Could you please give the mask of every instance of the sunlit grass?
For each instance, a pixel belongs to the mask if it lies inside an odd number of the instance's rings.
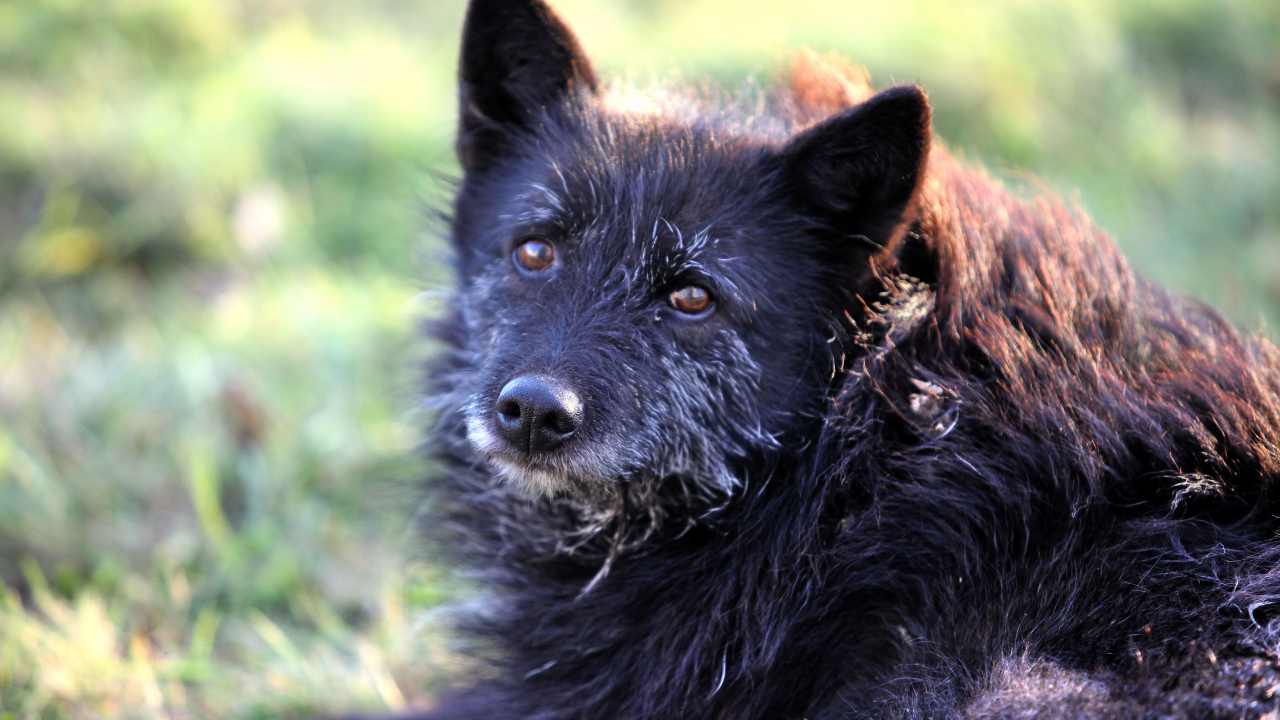
[[[211,278],[190,276],[144,292],[129,282],[95,291],[116,301],[102,337],[75,302],[63,305],[54,294],[9,299],[0,328],[0,387],[5,419],[0,446],[0,573],[11,587],[0,610],[0,710],[16,717],[211,717],[299,715],[342,707],[394,707],[426,697],[443,662],[442,640],[423,614],[449,593],[448,579],[405,555],[416,485],[425,469],[416,460],[412,368],[422,349],[409,341],[413,318],[430,311],[414,286],[381,276],[365,277],[296,268]]]
[[[403,709],[429,700],[428,692],[449,660],[439,638],[426,631],[412,617],[422,609],[406,604],[403,589],[368,587],[369,599],[378,601],[375,618],[357,633],[322,604],[315,605],[312,631],[300,632],[257,610],[229,613],[205,607],[182,628],[152,625],[157,620],[117,607],[119,600],[89,589],[68,600],[50,589],[34,565],[28,564],[29,599],[24,604],[14,592],[0,590],[0,691],[0,717],[26,718],[275,717],[310,717],[339,708]],[[162,581],[168,592],[166,612],[181,616],[194,610],[188,582],[180,575],[167,575]]]

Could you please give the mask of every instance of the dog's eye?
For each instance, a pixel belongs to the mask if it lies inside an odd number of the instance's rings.
[[[513,252],[513,259],[517,266],[526,271],[534,273],[542,272],[552,267],[555,259],[555,248],[551,243],[538,239],[529,239],[520,243]]]
[[[690,285],[675,290],[669,296],[670,305],[682,313],[690,315],[698,315],[706,312],[713,306],[713,299],[709,291],[700,286]]]

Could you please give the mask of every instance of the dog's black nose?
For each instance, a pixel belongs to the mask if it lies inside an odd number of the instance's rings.
[[[554,449],[575,433],[582,423],[585,409],[581,399],[574,391],[565,385],[547,377],[528,375],[518,377],[510,381],[502,388],[495,406],[496,424],[502,434],[515,448],[525,453],[547,452]]]

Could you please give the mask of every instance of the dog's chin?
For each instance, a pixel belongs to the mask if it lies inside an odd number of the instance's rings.
[[[487,460],[501,478],[512,485],[521,489],[532,495],[553,497],[574,494],[574,488],[582,484],[568,475],[560,472],[535,467],[523,462],[492,454]]]

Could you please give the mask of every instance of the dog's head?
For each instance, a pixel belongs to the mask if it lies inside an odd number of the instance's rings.
[[[915,87],[897,87],[802,130],[759,110],[756,117],[669,94],[647,109],[628,110],[611,101],[573,35],[540,0],[473,0],[466,20],[460,70],[460,124],[457,142],[463,173],[452,232],[459,265],[458,305],[467,367],[456,390],[471,444],[508,479],[547,492],[606,493],[624,483],[659,482],[675,477],[709,492],[728,492],[740,483],[744,458],[803,445],[805,428],[821,415],[840,352],[842,319],[871,256],[899,233],[920,184],[929,143],[929,107]]]

